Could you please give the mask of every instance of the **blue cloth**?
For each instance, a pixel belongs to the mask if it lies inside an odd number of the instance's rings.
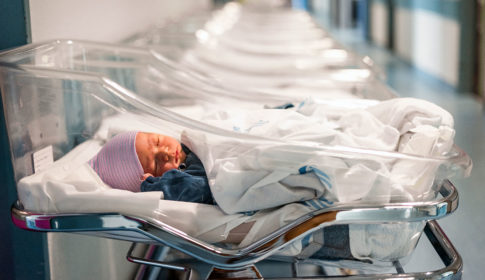
[[[285,103],[287,104],[283,104],[278,106],[273,107],[273,109],[287,109],[295,107],[292,103]]]
[[[148,177],[141,185],[141,192],[152,191],[162,191],[164,194],[164,199],[170,200],[201,203],[210,204],[216,204],[212,196],[205,171],[205,170],[199,158],[184,145],[182,143],[182,148],[186,154],[185,165],[187,167],[183,170],[175,169],[167,171],[161,177]]]
[[[356,260],[353,256],[350,250],[350,244],[349,225],[334,225],[332,226],[326,227],[323,229],[324,239],[323,246],[316,252],[310,257],[311,259],[330,260]],[[361,261],[368,262],[363,260]]]

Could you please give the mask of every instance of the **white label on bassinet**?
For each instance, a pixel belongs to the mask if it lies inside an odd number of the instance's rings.
[[[52,145],[50,145],[34,153],[33,154],[33,159],[34,173],[40,172],[47,169],[54,161],[53,158],[53,150]]]

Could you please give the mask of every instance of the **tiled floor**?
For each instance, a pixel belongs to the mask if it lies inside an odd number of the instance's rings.
[[[383,69],[387,76],[386,81],[400,96],[409,96],[429,100],[439,105],[453,114],[455,119],[456,136],[455,143],[471,156],[474,164],[471,175],[467,178],[459,178],[451,179],[458,189],[460,197],[459,201],[460,205],[455,213],[439,221],[445,232],[463,258],[464,264],[463,279],[483,279],[485,264],[485,112],[481,102],[468,93],[457,92],[453,88],[434,78],[417,70],[395,56],[385,49],[371,45],[359,39],[359,36],[348,36],[348,32],[333,33],[342,42],[352,50],[363,55],[368,55]],[[434,266],[431,256],[426,249],[419,247],[414,253],[410,265],[418,269],[427,265]]]

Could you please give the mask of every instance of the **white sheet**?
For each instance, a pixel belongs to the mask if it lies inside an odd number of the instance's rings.
[[[182,140],[201,160],[206,170],[214,198],[223,211],[229,214],[270,208],[289,203],[323,197],[328,201],[349,203],[365,201],[370,202],[415,201],[429,197],[438,164],[416,159],[401,159],[390,157],[354,154],[349,156],[315,152],[315,145],[342,146],[368,149],[372,151],[401,152],[424,157],[440,156],[450,151],[453,143],[453,120],[450,114],[437,106],[423,100],[403,98],[398,98],[382,102],[356,104],[357,108],[338,111],[335,105],[307,102],[295,109],[309,116],[290,110],[254,110],[250,112],[234,109],[206,116],[202,119],[209,124],[242,133],[297,142],[312,143],[307,146],[296,146],[291,144],[259,143],[249,142],[234,138],[210,135],[200,131],[184,130]],[[315,171],[302,174],[301,168],[306,166]]]

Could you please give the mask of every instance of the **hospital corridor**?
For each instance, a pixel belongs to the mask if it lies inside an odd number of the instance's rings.
[[[485,70],[485,0],[142,0],[88,0],[0,1],[0,155],[0,213],[0,279],[132,279],[141,280],[186,279],[483,279],[485,259]]]

